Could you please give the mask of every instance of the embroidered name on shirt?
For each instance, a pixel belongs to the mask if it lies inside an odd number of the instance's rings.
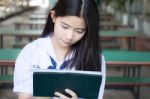
[[[40,69],[40,66],[38,65],[33,65],[33,68],[36,69]]]

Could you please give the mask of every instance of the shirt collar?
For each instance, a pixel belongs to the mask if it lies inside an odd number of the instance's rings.
[[[56,63],[58,61],[56,57],[56,56],[51,40],[51,36],[49,35],[43,38],[40,38],[37,42],[37,43],[39,46],[40,47],[44,50],[46,51],[46,53],[50,56],[55,60],[56,60]],[[69,60],[73,58],[73,51],[69,53],[69,54],[64,61]]]

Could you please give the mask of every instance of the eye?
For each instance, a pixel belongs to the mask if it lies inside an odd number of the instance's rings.
[[[80,34],[84,34],[85,32],[85,30],[76,30],[76,32]]]
[[[70,27],[62,25],[62,28],[67,29]]]

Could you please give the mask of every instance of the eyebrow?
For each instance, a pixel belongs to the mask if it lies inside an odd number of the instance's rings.
[[[72,27],[66,23],[62,21],[61,23],[69,27]],[[84,28],[77,28],[75,29],[86,30],[85,28]]]

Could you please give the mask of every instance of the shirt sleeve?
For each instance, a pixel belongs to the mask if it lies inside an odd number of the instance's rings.
[[[14,86],[13,91],[16,93],[20,92],[23,93],[32,94],[33,91],[31,90],[33,90],[32,85],[32,73],[30,67],[31,55],[30,51],[31,52],[32,47],[29,45],[27,45],[20,53],[17,58],[16,60],[14,74]]]
[[[98,99],[103,99],[104,92],[106,79],[106,68],[105,59],[103,55],[102,56],[102,62],[100,63],[102,63],[101,67],[102,77],[102,82],[100,87]]]

